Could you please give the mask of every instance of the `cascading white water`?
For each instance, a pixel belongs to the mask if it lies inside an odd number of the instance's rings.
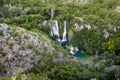
[[[53,23],[50,24],[51,31],[50,34],[52,37],[56,35],[59,39],[59,33],[58,22],[59,21],[55,20],[51,22]]]
[[[67,41],[66,35],[66,31],[64,32],[63,33],[62,42]]]
[[[62,42],[67,41],[67,37],[66,32],[67,34],[66,29],[66,20],[64,20],[64,30],[62,38]]]
[[[51,22],[50,26],[51,30],[50,34],[53,38],[53,36],[57,36],[57,39],[56,40],[60,42],[62,42],[63,45],[64,43],[67,44],[67,37],[66,24],[66,20],[64,20],[64,24],[63,33],[61,41],[59,37],[59,31],[58,22],[59,21],[55,20]]]
[[[64,20],[64,33],[66,30],[66,20]]]

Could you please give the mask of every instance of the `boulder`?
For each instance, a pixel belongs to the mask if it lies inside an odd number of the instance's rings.
[[[0,30],[6,31],[8,29],[8,25],[6,24],[0,24]]]
[[[91,25],[87,24],[84,24],[80,25],[77,23],[74,24],[74,29],[79,30],[81,30],[85,28],[89,30],[90,28],[91,30]]]

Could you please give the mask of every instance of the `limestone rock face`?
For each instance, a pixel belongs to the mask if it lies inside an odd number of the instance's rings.
[[[104,31],[104,38],[107,39],[108,39],[110,35],[108,31],[105,29],[104,29],[103,33]]]
[[[8,29],[8,25],[6,24],[0,24],[0,30],[3,30],[4,31]]]
[[[40,53],[45,53],[45,55],[48,51],[49,53],[49,54],[54,52],[55,50],[53,46],[52,48],[51,41],[51,40],[47,39],[49,38],[41,34],[40,35],[36,33],[28,31],[22,28],[18,27],[14,28],[10,27],[6,24],[0,24],[0,63],[6,64],[5,65],[7,68],[8,66],[7,74],[5,74],[10,76],[15,75],[15,73],[19,71],[22,72],[23,72],[29,68],[33,67],[33,62],[36,62],[40,59],[35,57],[39,57],[36,52],[37,50]]]
[[[120,13],[120,6],[117,6],[115,10],[115,11]]]
[[[66,3],[70,3],[75,2],[77,4],[84,4],[88,3],[88,0],[60,0],[65,4]]]
[[[91,30],[91,25],[87,24],[84,24],[80,25],[77,23],[74,24],[74,29],[79,30],[81,30],[85,28],[89,30],[90,28]]]

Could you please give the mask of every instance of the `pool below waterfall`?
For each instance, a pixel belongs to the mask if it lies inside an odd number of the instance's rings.
[[[81,53],[82,50],[80,50],[76,51],[73,55],[72,53],[73,56],[78,58],[81,62],[83,65],[88,64],[91,60],[90,59],[91,57],[85,54]]]
[[[78,51],[77,51],[72,55],[79,58],[83,58],[87,56],[82,53],[81,52],[79,49]]]
[[[88,56],[83,53],[84,51],[85,53],[85,49],[80,48],[75,51],[77,52],[74,52],[73,56],[80,58],[86,58]],[[83,52],[82,53],[82,51],[83,51]]]

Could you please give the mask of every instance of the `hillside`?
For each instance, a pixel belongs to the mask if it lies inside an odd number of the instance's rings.
[[[45,62],[47,61],[55,62],[58,61],[70,61],[70,57],[66,55],[65,55],[61,52],[60,51],[56,51],[54,47],[52,46],[51,41],[48,37],[41,33],[32,32],[19,27],[11,27],[6,24],[0,24],[0,63],[4,65],[7,69],[4,73],[4,69],[3,72],[0,72],[2,74],[5,74],[9,76],[11,75],[11,76],[16,74],[16,72],[25,72],[28,68],[32,68],[38,61],[44,62],[46,64]],[[50,59],[51,58],[53,59]],[[42,68],[42,65],[41,66]],[[1,68],[2,70],[2,67]]]
[[[0,79],[5,80],[24,80],[28,79],[35,80],[119,80],[120,78],[120,33],[120,0],[22,0],[24,1],[18,0],[0,0]],[[67,45],[63,47],[61,42],[57,40],[62,38],[64,32],[63,27],[66,25]],[[58,36],[55,35],[51,36],[49,32],[53,29],[50,27],[55,25],[57,25],[57,29],[56,31]],[[73,45],[73,54],[70,53],[71,47]],[[79,52],[77,56],[73,55],[77,52],[77,48]],[[84,55],[87,57],[83,58],[80,56]],[[55,32],[55,29],[52,30]]]

